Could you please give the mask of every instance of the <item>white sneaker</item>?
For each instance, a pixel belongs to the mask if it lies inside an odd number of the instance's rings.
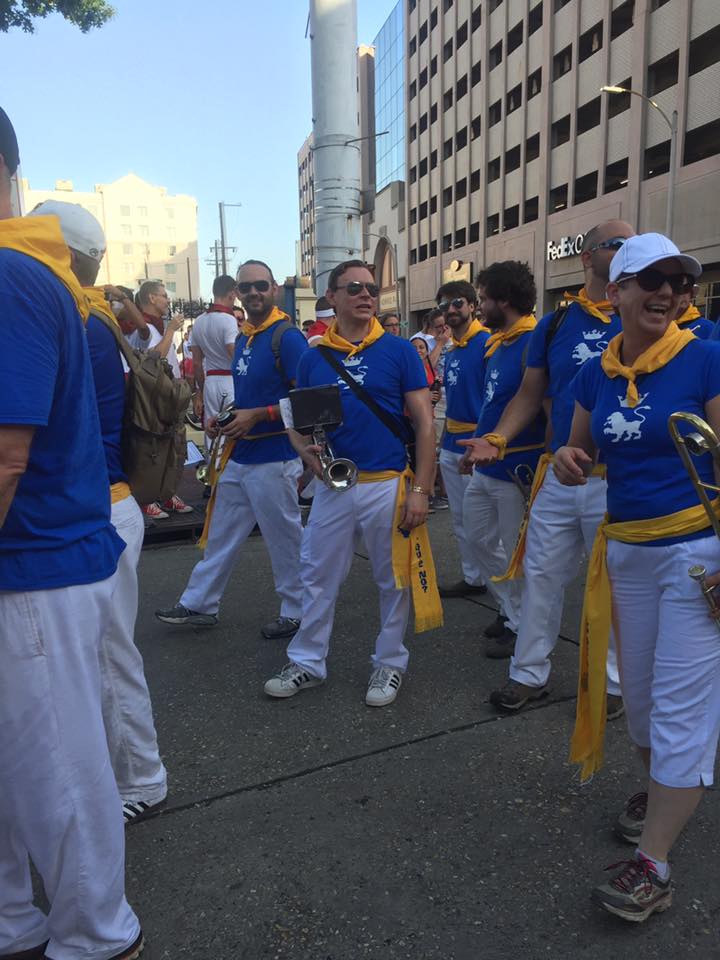
[[[394,702],[402,682],[402,673],[392,668],[381,666],[374,669],[371,675],[365,701],[367,705],[377,707],[384,706]]]
[[[278,674],[265,683],[264,692],[271,697],[280,698],[286,698],[291,697],[304,689],[324,684],[324,680],[314,676],[293,662],[289,662]]]

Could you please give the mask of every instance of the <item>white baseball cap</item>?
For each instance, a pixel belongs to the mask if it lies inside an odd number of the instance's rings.
[[[47,200],[35,207],[28,215],[33,216],[50,215],[58,217],[63,235],[67,246],[95,260],[100,262],[106,250],[106,242],[104,232],[98,220],[90,213],[78,204],[51,200]]]
[[[646,233],[629,237],[611,259],[609,271],[609,280],[614,283],[621,275],[634,274],[664,259],[671,258],[679,260],[684,271],[697,279],[702,274],[702,267],[698,260],[691,256],[682,254],[678,248],[670,239],[659,233]]]

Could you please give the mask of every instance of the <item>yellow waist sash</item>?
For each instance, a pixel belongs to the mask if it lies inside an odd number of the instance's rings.
[[[700,504],[669,515],[645,520],[610,523],[607,519],[599,526],[590,559],[585,590],[581,625],[578,691],[575,726],[571,743],[570,760],[581,765],[581,779],[586,780],[602,767],[604,757],[604,736],[606,721],[606,665],[611,623],[612,597],[607,565],[607,540],[611,539],[630,544],[646,543],[666,538],[693,534],[709,527],[709,520],[704,508]],[[713,502],[714,509],[720,513],[720,497]]]
[[[496,582],[500,582],[515,579],[521,576],[525,551],[528,525],[532,506],[546,477],[547,471],[553,460],[553,454],[545,453],[540,458],[536,467],[530,493],[516,543],[506,571],[502,576],[492,578]],[[606,473],[605,464],[599,464],[594,467],[591,475],[604,477]],[[520,448],[510,448],[505,453],[518,452]],[[528,449],[535,449],[538,447],[531,447]]]
[[[111,485],[110,489],[111,497],[111,504],[114,504],[128,498],[131,494],[129,485],[125,482],[118,482]]]
[[[476,423],[472,423],[460,421],[448,417],[445,424],[447,432],[451,434],[457,434],[474,431],[477,425]]]

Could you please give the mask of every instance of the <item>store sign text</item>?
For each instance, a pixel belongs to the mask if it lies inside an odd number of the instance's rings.
[[[546,251],[546,260],[551,261],[579,255],[581,251],[584,235],[579,233],[576,237],[562,237],[558,243],[552,241],[548,241]]]

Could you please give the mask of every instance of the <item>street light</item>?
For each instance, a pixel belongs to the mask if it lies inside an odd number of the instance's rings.
[[[606,85],[601,87],[599,91],[611,94],[631,94],[639,97],[658,111],[668,125],[671,134],[670,141],[669,176],[667,193],[666,210],[665,235],[672,239],[672,232],[674,205],[676,157],[677,145],[678,121],[678,111],[674,109],[669,117],[655,100],[635,90],[616,85]]]

